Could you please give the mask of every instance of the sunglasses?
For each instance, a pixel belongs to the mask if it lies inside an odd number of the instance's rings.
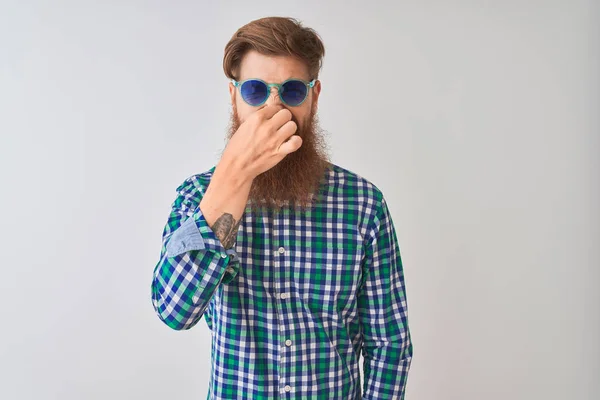
[[[301,105],[308,96],[308,90],[314,86],[316,79],[309,82],[298,79],[289,79],[280,84],[273,83],[269,84],[259,79],[249,79],[241,82],[231,79],[231,82],[240,89],[242,99],[248,104],[255,107],[263,105],[267,100],[271,91],[271,87],[277,87],[279,96],[282,102],[287,105],[293,107]]]

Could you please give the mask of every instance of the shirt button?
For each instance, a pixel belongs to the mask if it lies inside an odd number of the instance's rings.
[[[280,296],[282,300],[283,299],[287,298],[287,294],[286,293],[282,293]]]
[[[292,342],[289,338],[288,340],[285,341],[286,346],[291,346]]]
[[[221,258],[226,258],[227,256],[227,254],[223,253],[221,253]]]
[[[286,392],[289,392],[291,389],[292,388],[288,385],[287,384],[284,388]]]
[[[283,254],[285,251],[284,247],[279,247],[278,252],[281,254]]]

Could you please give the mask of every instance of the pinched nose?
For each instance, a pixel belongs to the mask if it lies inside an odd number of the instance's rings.
[[[270,89],[271,91],[268,98],[266,103],[270,105],[275,105],[279,104],[279,105],[283,104],[281,101],[277,87],[271,87]]]

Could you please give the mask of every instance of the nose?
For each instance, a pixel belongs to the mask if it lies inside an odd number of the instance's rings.
[[[281,105],[282,103],[279,94],[278,88],[274,86],[270,88],[270,92],[269,96],[267,100],[267,103],[271,105]]]

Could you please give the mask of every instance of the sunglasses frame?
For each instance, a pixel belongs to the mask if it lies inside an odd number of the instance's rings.
[[[309,89],[315,87],[316,79],[311,80],[313,81],[308,82],[304,80],[295,78],[291,78],[286,80],[280,84],[274,83],[267,83],[261,79],[255,78],[252,78],[239,82],[234,79],[230,79],[231,83],[237,88],[239,89],[240,95],[245,103],[253,107],[259,107],[265,103],[270,96],[272,86],[273,87],[277,87],[279,97],[284,104],[291,107],[295,107],[299,106],[304,103],[304,102],[308,96]],[[267,86],[267,95],[263,101],[259,104],[255,105],[251,104],[246,101],[241,93],[241,88],[243,84],[248,81],[259,81]],[[281,95],[282,86],[291,81],[295,81],[302,82],[307,88],[306,94],[304,98],[299,104],[295,105],[291,105],[286,102]]]

